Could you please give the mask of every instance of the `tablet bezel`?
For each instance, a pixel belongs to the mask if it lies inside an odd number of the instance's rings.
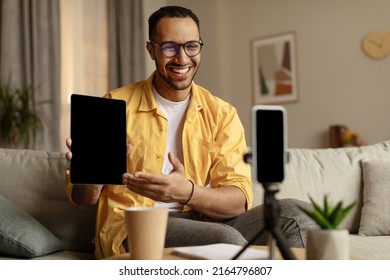
[[[70,166],[70,180],[72,184],[85,184],[122,185],[122,176],[127,170],[126,123],[126,102],[123,100],[76,94],[71,94],[71,135],[72,143],[71,147],[72,155]]]

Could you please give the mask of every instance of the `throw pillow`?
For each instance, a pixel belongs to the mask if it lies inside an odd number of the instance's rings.
[[[31,258],[40,256],[64,249],[62,242],[47,229],[30,215],[18,208],[5,198],[0,195],[0,253],[23,258]]]
[[[362,161],[363,179],[364,184],[363,195],[363,204],[359,232],[360,235],[368,236],[385,235],[389,235],[390,233],[390,176],[390,161],[379,159],[374,159],[367,161]]]

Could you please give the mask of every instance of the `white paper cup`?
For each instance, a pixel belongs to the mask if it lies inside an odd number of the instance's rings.
[[[163,256],[163,252],[165,241],[168,217],[168,209],[159,208],[137,207],[130,207],[125,209],[125,216],[128,235],[128,245],[130,253],[130,259],[137,260],[161,260]]]

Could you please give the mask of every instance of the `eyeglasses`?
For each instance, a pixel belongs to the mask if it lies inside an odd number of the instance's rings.
[[[170,58],[174,57],[179,53],[181,45],[182,46],[183,46],[184,51],[188,57],[193,57],[199,54],[201,51],[203,44],[200,40],[200,42],[196,41],[190,41],[183,44],[181,44],[174,42],[167,42],[157,43],[151,40],[150,41],[150,42],[160,47],[164,56],[168,58]]]

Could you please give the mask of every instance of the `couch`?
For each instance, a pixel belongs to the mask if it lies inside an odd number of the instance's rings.
[[[355,257],[363,259],[390,259],[390,141],[385,141],[380,143],[361,147],[355,147],[320,149],[289,149],[285,173],[285,180],[278,186],[279,192],[274,196],[278,199],[293,198],[309,202],[309,195],[316,201],[322,204],[324,195],[328,195],[331,202],[336,203],[342,199],[345,206],[355,201],[358,204],[339,227],[350,231],[349,243],[350,247],[350,254]],[[253,179],[255,204],[263,203],[263,187]]]
[[[63,154],[52,152],[22,150],[0,149],[0,259],[22,258],[45,259],[93,259],[93,240],[96,207],[77,207],[70,202],[66,195],[64,187],[64,174],[67,164]],[[357,206],[340,227],[350,230],[350,251],[353,256],[364,259],[390,259],[390,140],[369,146],[331,149],[288,149],[289,160],[286,166],[285,179],[280,185],[276,198],[295,198],[309,202],[309,194],[314,200],[321,201],[324,194],[328,194],[331,201],[343,200],[347,204],[357,200]],[[263,187],[254,181],[254,205],[263,204]]]
[[[67,197],[65,190],[65,171],[67,163],[63,153],[25,150],[0,149],[0,259],[24,258],[45,259],[94,259],[94,247],[91,241],[94,235],[94,231],[96,207],[78,207],[71,203]]]

